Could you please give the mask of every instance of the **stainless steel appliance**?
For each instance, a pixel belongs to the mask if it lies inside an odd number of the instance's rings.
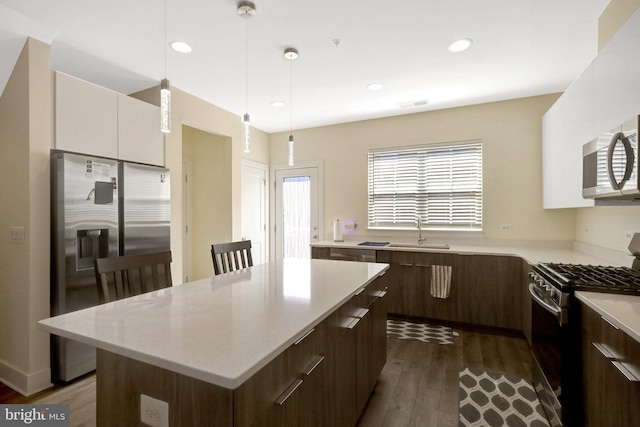
[[[640,261],[636,261],[633,268],[545,263],[536,264],[530,273],[529,288],[532,299],[532,349],[535,360],[533,371],[535,388],[552,426],[581,426],[583,417],[582,396],[582,372],[580,346],[580,318],[579,307],[573,295],[576,290],[583,290],[593,292],[622,293],[640,295]],[[628,248],[636,257],[640,256],[640,234],[636,234]]]
[[[584,198],[622,200],[640,198],[640,174],[638,174],[638,161],[639,157],[637,136],[639,125],[640,115],[607,132],[583,146],[583,185],[582,194]]]
[[[170,250],[169,232],[170,220],[170,177],[168,169],[152,166],[120,162],[116,160],[56,151],[51,153],[51,316],[59,315],[99,304],[93,263],[95,258]],[[95,369],[95,348],[68,339],[52,336],[52,381],[69,381]]]

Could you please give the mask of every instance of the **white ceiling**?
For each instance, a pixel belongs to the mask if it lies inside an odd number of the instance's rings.
[[[270,133],[361,120],[563,91],[597,54],[597,20],[610,0],[354,0],[350,2],[342,0],[255,0],[257,14],[247,22],[249,47],[248,108],[254,126]],[[51,68],[127,94],[154,86],[166,75],[173,86],[241,116],[245,111],[245,20],[237,14],[237,0],[167,0],[166,41],[181,40],[192,44],[193,52],[185,55],[166,49],[165,75],[165,0],[0,0],[0,91],[4,86],[27,35],[51,44]],[[465,52],[454,54],[447,51],[448,44],[459,38],[473,38],[474,44]],[[301,56],[292,63],[282,56],[285,47],[297,47]],[[398,104],[427,99],[426,107],[400,108]],[[385,85],[377,92],[367,91],[366,85],[375,82]],[[271,101],[285,101],[286,107],[273,108]],[[293,87],[293,120],[291,124],[290,94]]]

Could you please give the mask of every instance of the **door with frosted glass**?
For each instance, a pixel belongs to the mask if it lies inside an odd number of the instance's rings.
[[[320,236],[319,223],[319,202],[318,179],[318,167],[275,170],[275,250],[276,258],[311,258],[310,244],[318,241]]]

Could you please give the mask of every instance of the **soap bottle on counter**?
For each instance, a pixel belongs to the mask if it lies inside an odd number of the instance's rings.
[[[339,219],[336,219],[333,225],[334,225],[333,232],[333,238],[334,242],[343,242],[342,231],[341,225]]]

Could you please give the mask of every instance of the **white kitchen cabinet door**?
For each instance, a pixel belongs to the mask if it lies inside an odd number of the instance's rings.
[[[107,89],[62,73],[56,72],[55,77],[55,148],[62,150],[112,158],[117,158],[117,92]]]
[[[640,79],[638,73],[640,62],[640,13],[640,8],[627,21],[623,26],[600,51],[594,63],[594,69],[595,91],[594,95],[595,115],[595,134],[599,135],[640,114]]]
[[[544,209],[561,208],[574,208],[594,205],[593,200],[582,199],[582,146],[594,138],[594,109],[593,105],[594,81],[593,67],[590,65],[570,86],[542,118],[542,145],[543,155],[542,159],[543,177],[543,205]]]
[[[160,108],[149,103],[118,93],[118,159],[155,165],[164,166],[164,148],[163,135],[160,129]]]

